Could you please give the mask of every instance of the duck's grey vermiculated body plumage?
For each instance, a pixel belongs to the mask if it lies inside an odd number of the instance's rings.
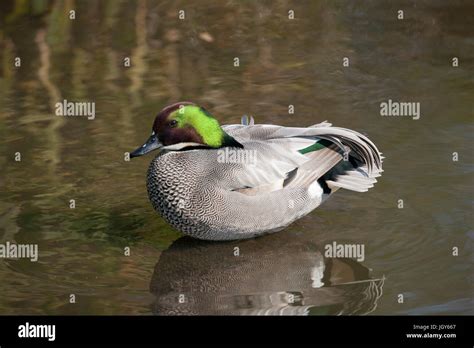
[[[243,151],[256,156],[252,162],[229,163],[220,159],[223,149],[191,149],[183,151],[162,151],[151,163],[148,172],[147,185],[149,197],[155,209],[175,228],[192,237],[209,240],[227,240],[248,238],[280,230],[315,209],[331,194],[340,188],[364,192],[373,185],[382,170],[380,154],[373,143],[361,134],[350,130],[334,127],[326,122],[307,128],[295,128],[266,125],[231,125],[221,127],[242,145],[243,149],[232,148],[232,151]],[[326,145],[306,153],[300,151],[313,145],[317,141]],[[349,161],[343,161],[343,151],[350,150]]]

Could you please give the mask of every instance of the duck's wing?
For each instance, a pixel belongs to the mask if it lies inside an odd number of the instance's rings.
[[[366,164],[369,170],[379,168],[381,168],[382,158],[380,153],[374,143],[362,134],[349,129],[338,127],[334,127],[326,121],[306,128],[292,127],[286,127],[274,125],[231,125],[223,126],[223,129],[232,136],[243,141],[260,140],[287,139],[300,138],[313,140],[313,141],[325,139],[338,146],[343,152],[350,151]]]
[[[307,128],[284,127],[273,125],[228,125],[222,127],[226,132],[244,145],[244,151],[255,151],[256,155],[255,161],[242,164],[239,172],[237,185],[234,189],[246,194],[257,194],[287,187],[307,187],[316,180],[323,178],[324,183],[330,188],[344,188],[357,191],[364,191],[373,186],[376,176],[380,176],[382,159],[381,154],[373,143],[365,136],[352,130],[331,126],[327,121]]]
[[[236,150],[237,156],[241,153],[239,162],[231,165],[235,171],[233,174],[234,184],[230,189],[253,195],[276,190],[284,187],[288,181],[294,177],[297,171],[305,167],[306,163],[310,161],[311,157],[298,151],[313,145],[315,141],[302,138],[279,138],[263,140],[255,140],[235,138],[244,145],[244,148]],[[326,153],[327,156],[333,155],[333,161],[322,162],[317,166],[323,171],[319,174],[322,175],[343,158],[338,153],[331,150],[327,153],[324,149],[321,154]]]

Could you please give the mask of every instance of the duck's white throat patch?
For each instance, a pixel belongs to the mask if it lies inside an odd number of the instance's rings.
[[[311,199],[312,198],[317,198],[321,199],[323,192],[323,190],[319,183],[316,181],[314,181],[308,188],[308,193]]]

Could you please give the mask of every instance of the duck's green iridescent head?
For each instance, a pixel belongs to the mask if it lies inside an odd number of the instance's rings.
[[[228,146],[237,147],[244,147],[224,131],[220,126],[217,120],[205,109],[193,103],[187,102],[179,102],[166,107],[156,116],[152,129],[152,134],[145,144],[130,154],[133,157],[137,157],[159,148],[163,148],[169,150],[186,150],[196,148],[213,148],[215,149]]]

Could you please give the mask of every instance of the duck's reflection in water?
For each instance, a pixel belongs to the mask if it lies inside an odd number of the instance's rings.
[[[371,279],[367,268],[350,259],[324,258],[323,248],[302,235],[283,232],[255,239],[231,242],[205,242],[186,237],[176,240],[161,256],[155,267],[150,286],[150,290],[156,297],[152,310],[154,314],[171,315],[210,315],[214,314],[275,315],[298,315],[331,314],[337,315],[366,314],[374,310],[382,293],[383,279]]]

